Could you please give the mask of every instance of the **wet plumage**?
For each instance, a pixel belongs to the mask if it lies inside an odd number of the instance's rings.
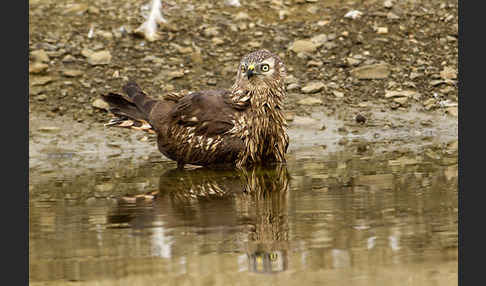
[[[155,100],[146,95],[136,83],[130,82],[123,89],[127,96],[111,93],[101,97],[110,104],[110,110],[116,115],[122,118],[129,118],[138,122],[149,123],[157,135],[158,149],[167,157],[178,162],[179,168],[186,164],[203,165],[232,164],[238,167],[269,162],[284,162],[288,144],[286,129],[287,124],[282,112],[283,102],[286,95],[284,85],[285,67],[279,57],[266,50],[259,50],[243,57],[239,66],[235,82],[230,90],[207,90],[198,92],[171,94],[167,95],[161,100]],[[113,125],[121,125],[115,121]]]

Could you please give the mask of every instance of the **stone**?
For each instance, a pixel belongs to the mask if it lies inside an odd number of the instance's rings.
[[[342,92],[337,91],[333,91],[334,96],[338,98],[342,98],[344,97],[344,93]]]
[[[62,129],[61,128],[54,126],[42,126],[37,129],[41,132],[51,133],[58,132]]]
[[[363,14],[363,13],[357,10],[352,10],[348,12],[343,16],[346,18],[355,19],[360,18]]]
[[[315,44],[319,44],[321,45],[328,41],[328,38],[326,34],[320,34],[318,35],[317,35],[311,38],[311,41],[315,43]]]
[[[46,52],[42,49],[41,50],[37,50],[33,51],[30,53],[31,57],[34,62],[47,62],[49,61],[49,57]]]
[[[220,33],[218,29],[219,28],[214,27],[210,27],[205,29],[204,28],[203,34],[204,36],[209,37],[213,37],[219,35]]]
[[[103,100],[99,98],[97,99],[95,99],[92,104],[93,107],[96,108],[104,110],[109,110],[109,104]]]
[[[448,107],[447,109],[446,107],[446,112],[451,115],[457,118],[458,116],[458,107]]]
[[[222,38],[216,37],[211,40],[212,42],[212,44],[216,45],[216,46],[224,44],[224,40]]]
[[[105,65],[110,63],[112,58],[111,53],[107,50],[103,50],[103,51],[88,53],[87,56],[87,60],[90,65]]]
[[[390,0],[385,0],[383,3],[384,7],[389,9],[393,7],[394,1]]]
[[[415,99],[417,99],[421,96],[420,95],[418,92],[411,90],[398,90],[394,91],[386,91],[385,94],[385,98],[407,97],[411,97]]]
[[[404,105],[408,100],[408,98],[406,97],[396,97],[398,98],[394,98],[393,101],[401,105]]]
[[[325,84],[319,81],[315,81],[307,84],[301,89],[302,92],[306,94],[316,93],[320,91],[325,88]]]
[[[300,85],[297,83],[292,83],[287,86],[287,91],[295,91],[300,89]]]
[[[361,62],[361,60],[353,58],[348,57],[347,59],[346,57],[346,60],[348,64],[348,65],[352,66],[356,66],[360,64]]]
[[[303,52],[314,52],[320,45],[310,40],[296,40],[290,45],[289,49],[296,53]]]
[[[36,74],[42,73],[46,71],[48,67],[48,65],[40,62],[35,62],[30,64],[29,65],[29,73]]]
[[[383,79],[388,77],[390,73],[390,67],[388,64],[384,63],[379,63],[381,64],[376,64],[368,65],[356,68],[352,70],[351,71],[351,75],[359,79]]]
[[[172,71],[167,74],[168,79],[171,80],[179,78],[182,78],[184,76],[184,72],[183,70],[180,70],[176,71]]]
[[[310,105],[308,106],[316,105],[320,105],[322,104],[322,100],[317,98],[311,97],[307,97],[309,98],[305,98],[298,101],[298,104],[303,105]]]
[[[67,69],[62,71],[62,74],[67,77],[75,77],[79,76],[83,74],[83,71],[79,70]]]
[[[386,27],[377,27],[376,32],[379,34],[388,34],[388,28]]]
[[[29,78],[30,83],[32,86],[36,86],[38,85],[40,86],[45,85],[53,81],[54,80],[53,77],[47,76],[39,76],[41,77],[37,77]]]
[[[456,79],[457,77],[457,73],[454,68],[446,66],[440,73],[441,78],[446,79]]]
[[[242,11],[238,12],[234,17],[235,22],[236,21],[243,20],[249,20],[250,18],[248,14]]]

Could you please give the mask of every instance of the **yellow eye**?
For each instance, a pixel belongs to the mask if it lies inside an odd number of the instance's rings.
[[[265,64],[261,66],[261,70],[264,72],[268,72],[269,70],[269,65],[267,64]]]

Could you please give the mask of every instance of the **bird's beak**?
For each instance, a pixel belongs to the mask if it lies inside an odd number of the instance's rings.
[[[248,79],[252,78],[250,77],[253,76],[255,74],[254,71],[255,68],[254,65],[250,65],[248,68],[248,69],[246,73]]]

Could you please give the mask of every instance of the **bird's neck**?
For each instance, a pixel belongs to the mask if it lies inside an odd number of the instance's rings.
[[[284,157],[288,140],[286,132],[287,123],[283,114],[283,100],[285,96],[285,91],[282,85],[270,87],[252,88],[243,91],[239,90],[233,94],[234,103],[240,101],[240,105],[246,104],[246,108],[243,115],[247,126],[247,135],[243,138],[246,148],[245,152],[242,154],[241,163],[249,161],[254,162],[260,162],[268,160],[273,161],[285,161]]]

